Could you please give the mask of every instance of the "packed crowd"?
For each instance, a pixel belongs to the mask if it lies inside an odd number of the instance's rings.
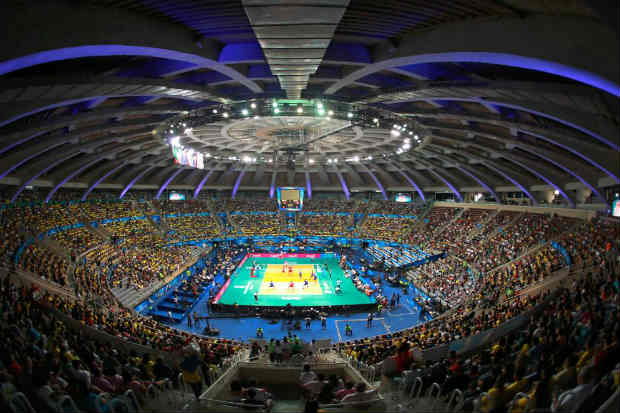
[[[89,250],[102,243],[102,239],[98,237],[85,227],[81,227],[55,233],[52,237],[59,244],[69,252],[74,260],[81,254],[88,250]]]
[[[453,388],[467,389],[468,400],[487,394],[483,400],[486,411],[503,408],[519,390],[530,394],[527,402],[543,408],[553,405],[561,408],[577,399],[587,404],[591,397],[592,384],[606,379],[617,360],[620,329],[617,308],[620,303],[618,271],[619,230],[617,221],[598,219],[579,223],[569,219],[538,214],[513,214],[500,212],[487,225],[468,243],[454,246],[456,253],[486,272],[474,280],[467,268],[455,258],[426,265],[415,276],[420,285],[441,299],[459,304],[450,315],[402,332],[342,344],[339,349],[360,361],[376,363],[388,360],[398,373],[414,365],[413,350],[422,350],[470,336],[498,326],[529,310],[540,307],[546,317],[538,317],[512,339],[503,338],[465,360],[453,355],[436,365],[420,366],[425,383],[441,380],[444,393]],[[113,283],[128,279],[131,285],[140,287],[175,270],[190,250],[167,248],[161,240],[153,241],[148,220],[139,220],[138,228],[127,228],[116,223],[105,225],[115,236],[140,240],[137,247],[122,242],[110,259],[102,260],[96,257],[77,267],[73,276],[78,299],[68,300],[17,287],[6,278],[2,284],[3,334],[15,334],[17,344],[6,343],[0,370],[2,382],[24,391],[44,407],[52,401],[50,389],[75,395],[74,400],[87,400],[89,394],[100,392],[105,388],[112,394],[136,381],[146,386],[157,378],[141,372],[140,367],[122,381],[104,372],[101,354],[114,354],[111,348],[94,349],[94,344],[74,339],[61,340],[73,334],[44,309],[52,308],[74,319],[118,337],[165,351],[178,350],[188,343],[192,336],[175,332],[151,320],[142,318],[115,306],[105,281],[108,276]],[[24,240],[23,232],[42,231],[76,223],[80,216],[110,218],[115,213],[144,215],[145,209],[137,204],[105,202],[98,213],[94,203],[81,204],[72,216],[59,207],[42,213],[40,205],[3,209],[0,222],[5,230],[3,258],[7,263]],[[68,285],[68,261],[32,243],[22,254],[18,266],[61,285]],[[541,243],[554,238],[566,252],[574,269],[595,268],[601,272],[577,273],[576,278],[555,293],[514,295],[547,277],[568,261],[557,248]],[[424,227],[430,230],[417,245],[435,246],[434,230],[452,220],[459,211],[448,208],[430,212]],[[200,344],[206,359],[212,348],[224,348],[222,353],[229,354],[239,347],[238,343],[203,340]],[[218,258],[219,271],[231,274],[237,252],[232,250]],[[64,245],[75,245],[82,233],[76,230],[57,240]],[[496,271],[490,271],[538,244],[541,248]],[[104,306],[93,306],[80,299],[91,295],[102,298]],[[460,224],[468,228],[481,220],[468,215]],[[86,376],[92,379],[85,387],[72,382]],[[482,252],[470,257],[468,249],[475,244]],[[50,367],[48,354],[56,354],[56,367]],[[35,376],[33,370],[42,366],[50,368]],[[16,346],[24,343],[28,351],[18,352]],[[63,382],[76,384],[69,389]],[[77,352],[81,363],[74,363]]]
[[[424,388],[435,382],[441,386],[442,395],[449,395],[452,390],[461,388],[465,397],[465,411],[471,411],[476,400],[480,401],[480,409],[484,412],[512,411],[517,412],[536,409],[556,411],[595,411],[618,387],[620,368],[620,320],[618,309],[620,305],[620,282],[617,262],[607,261],[600,272],[579,274],[550,295],[531,298],[526,306],[501,306],[495,309],[489,323],[475,325],[474,333],[497,324],[496,314],[503,309],[510,318],[537,304],[542,304],[528,319],[524,327],[507,336],[503,336],[463,358],[454,352],[436,362],[424,363],[414,357],[415,351],[422,348],[430,336],[440,343],[450,327],[462,331],[464,338],[468,333],[467,327],[453,325],[434,331],[430,325],[410,331],[381,337],[374,340],[341,344],[341,350],[353,358],[369,363],[381,362],[384,375],[401,375],[406,369],[413,372],[405,378],[410,386],[416,377],[422,378]],[[472,321],[465,321],[466,326],[472,326]]]
[[[434,236],[436,232],[445,227],[457,214],[461,213],[461,209],[457,208],[437,207],[433,207],[426,215],[422,223],[416,226],[415,230],[410,232],[407,240],[409,244],[416,245],[425,250],[432,251],[439,251],[443,248],[442,239]]]
[[[251,215],[243,214],[245,215],[231,214],[229,217],[230,223],[234,229],[237,229],[241,235],[279,235],[281,226],[279,215],[266,215],[262,214],[258,215]]]
[[[447,258],[425,263],[409,271],[409,273],[415,286],[423,291],[430,297],[441,301],[450,307],[455,307],[461,304],[466,299],[475,292],[477,275],[469,268],[467,264],[453,257]]]
[[[497,232],[486,238],[479,238],[470,242],[457,243],[454,247],[453,252],[464,260],[474,264],[482,270],[487,271],[513,260],[528,250],[555,237],[575,224],[575,220],[558,216],[552,217],[547,215],[524,213],[519,216],[510,224],[502,228],[498,228]]]
[[[37,412],[62,412],[61,404],[68,397],[81,411],[97,411],[96,402],[103,411],[114,411],[132,402],[122,395],[128,390],[132,390],[140,402],[144,400],[150,385],[175,380],[179,372],[188,373],[189,355],[184,350],[191,343],[197,350],[198,368],[202,368],[202,376],[207,379],[209,370],[220,364],[222,360],[241,348],[240,344],[232,341],[202,339],[167,328],[151,320],[136,316],[127,311],[110,312],[107,308],[90,306],[79,300],[68,301],[37,290],[19,286],[7,276],[1,280],[1,297],[2,318],[0,329],[4,337],[11,336],[12,340],[4,340],[1,345],[0,372],[0,406],[7,410],[9,401],[19,392],[24,393]],[[100,340],[84,334],[83,325],[116,336],[117,340]],[[130,342],[144,344],[140,354],[126,346]],[[67,317],[80,322],[79,329],[68,323]]]
[[[350,220],[350,216],[346,216],[319,214],[307,215],[309,214],[301,214],[300,218],[298,222],[300,232],[305,235],[324,236],[338,236],[344,234],[348,225],[347,224]]]
[[[390,241],[404,241],[406,236],[412,229],[416,223],[415,219],[405,218],[370,217],[366,217],[360,229],[360,236],[367,238],[371,238]]]
[[[194,240],[199,240],[207,238],[215,238],[222,235],[220,227],[216,221],[217,217],[210,216],[192,216],[170,217],[166,218],[166,223],[170,231],[172,231],[170,238],[175,241],[180,241],[185,240],[189,241]]]

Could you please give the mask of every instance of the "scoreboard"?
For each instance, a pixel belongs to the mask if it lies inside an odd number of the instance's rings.
[[[302,211],[303,205],[304,187],[277,187],[277,197],[278,205],[281,210],[294,211]]]

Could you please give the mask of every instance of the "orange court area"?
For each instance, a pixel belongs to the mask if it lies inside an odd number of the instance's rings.
[[[318,278],[315,282],[312,276],[312,271],[317,272],[318,265],[310,264],[289,264],[284,272],[283,270],[284,264],[268,264],[259,290],[259,295],[280,295],[284,294],[307,295],[319,295],[323,294]],[[306,287],[304,280],[309,281]],[[299,274],[301,271],[301,279]]]

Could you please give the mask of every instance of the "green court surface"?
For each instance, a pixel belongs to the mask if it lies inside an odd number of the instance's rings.
[[[217,303],[226,305],[257,306],[284,306],[289,303],[293,306],[330,306],[372,304],[375,300],[357,289],[350,278],[345,277],[344,271],[339,267],[339,258],[333,254],[324,254],[320,258],[292,257],[288,256],[281,258],[247,256],[231,277],[230,282],[225,285]],[[339,279],[341,292],[335,291]],[[253,263],[256,267],[252,277],[252,267]],[[258,293],[258,300],[255,299],[254,293]],[[284,268],[285,263],[292,269]],[[313,272],[318,277],[314,281]],[[305,279],[309,283],[304,286]]]

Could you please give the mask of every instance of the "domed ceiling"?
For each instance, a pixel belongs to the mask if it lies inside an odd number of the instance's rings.
[[[568,206],[580,205],[590,194],[598,203],[609,203],[606,189],[620,186],[618,3],[591,1],[438,0],[434,1],[261,0],[223,1],[155,0],[23,1],[7,0],[0,3],[0,22],[6,34],[0,38],[0,184],[11,187],[16,201],[27,186],[49,187],[48,200],[63,186],[84,190],[84,199],[97,188],[118,189],[123,195],[132,189],[187,189],[197,196],[205,189],[269,191],[271,185],[311,186],[315,191],[381,191],[412,191],[422,198],[436,192],[449,192],[462,201],[479,192],[500,200],[504,192],[521,192],[535,204],[555,196]],[[201,160],[182,165],[174,161],[178,147]]]

